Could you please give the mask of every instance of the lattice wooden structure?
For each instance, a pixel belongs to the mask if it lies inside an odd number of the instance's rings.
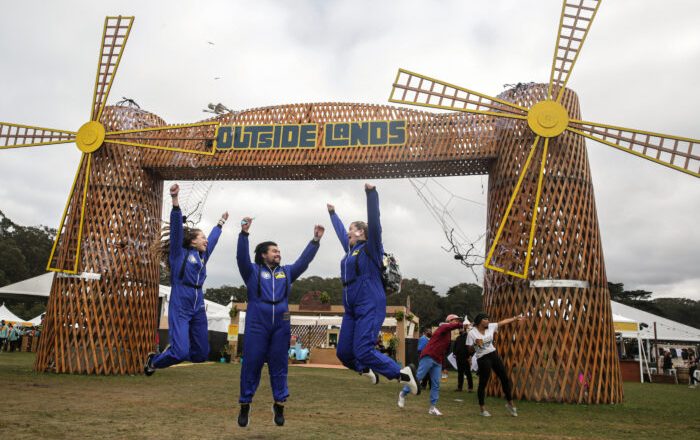
[[[599,230],[584,138],[589,138],[700,178],[700,157],[696,140],[579,120],[578,98],[565,87],[600,2],[584,0],[563,4],[549,84],[522,84],[496,98],[400,69],[391,94],[391,102],[443,109],[450,113],[426,112],[388,106],[340,103],[282,105],[243,111],[194,124],[170,125],[151,113],[129,107],[104,107],[134,18],[107,17],[89,121],[76,132],[0,122],[0,149],[75,142],[83,153],[48,266],[59,273],[52,287],[44,333],[35,367],[39,371],[97,374],[133,374],[141,371],[142,363],[155,341],[159,265],[150,245],[158,239],[163,180],[308,179],[348,179],[489,174],[488,230],[485,290],[485,305],[493,320],[525,312],[531,317],[524,325],[504,328],[497,343],[512,373],[516,398],[599,403],[620,402],[622,393]],[[317,141],[323,140],[325,122],[405,120],[406,145],[346,148],[216,150],[213,141],[219,125],[318,124]]]

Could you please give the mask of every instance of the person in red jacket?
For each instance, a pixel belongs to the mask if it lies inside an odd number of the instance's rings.
[[[464,326],[462,319],[458,315],[451,314],[446,317],[446,322],[442,324],[433,332],[432,336],[421,353],[417,372],[416,381],[419,382],[424,378],[429,376],[431,383],[429,415],[440,416],[444,415],[435,407],[439,398],[439,393],[441,374],[444,357],[451,342],[451,331]],[[408,386],[405,386],[399,394],[398,403],[399,408],[404,408],[405,404],[405,397],[409,394],[410,390]]]

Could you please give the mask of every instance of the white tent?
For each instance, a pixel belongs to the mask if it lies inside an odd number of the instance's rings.
[[[653,314],[613,301],[611,301],[612,311],[614,315],[619,315],[640,324],[639,334],[641,339],[654,339],[654,323],[656,323],[657,333],[657,339],[663,341],[679,341],[700,343],[700,330]],[[627,335],[622,331],[623,337],[637,338],[636,334],[631,334]]]
[[[47,273],[12,284],[0,288],[0,295],[10,296],[11,295],[18,295],[37,296],[48,297],[49,295],[54,276],[54,272],[47,272]]]
[[[41,317],[42,316],[41,314],[33,318],[29,321],[27,321],[31,323],[35,326],[39,326],[40,325],[42,320]]]
[[[14,295],[29,296],[48,297],[50,294],[51,287],[55,274],[54,272],[47,272],[47,273],[0,288],[0,296],[16,296]],[[229,307],[223,306],[205,299],[205,306],[207,310],[208,325],[210,330],[223,332],[227,332],[230,319],[228,313]],[[161,324],[161,328],[167,328],[167,311],[170,292],[170,286],[159,285],[159,297],[163,298],[163,311]],[[42,318],[39,316],[29,321],[25,321],[14,315],[3,305],[3,319],[12,321],[31,322],[38,326]],[[12,316],[12,319],[5,318],[4,309]]]
[[[4,303],[0,306],[0,320],[4,320],[6,322],[10,322],[14,323],[17,322],[21,323],[25,323],[26,321],[17,316],[13,313],[6,307]]]

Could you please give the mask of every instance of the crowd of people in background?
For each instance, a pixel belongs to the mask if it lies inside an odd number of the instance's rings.
[[[7,322],[3,320],[0,323],[0,352],[7,352],[22,351],[22,338],[27,336],[28,340],[27,351],[31,351],[32,343],[33,339],[39,337],[41,332],[41,326],[25,326],[20,323]]]

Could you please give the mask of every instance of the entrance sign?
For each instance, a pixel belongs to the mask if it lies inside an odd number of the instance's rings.
[[[406,120],[393,120],[387,121],[336,122],[323,124],[273,124],[251,125],[224,125],[218,126],[215,135],[215,149],[220,150],[311,149],[324,147],[329,148],[404,146],[406,142]]]

